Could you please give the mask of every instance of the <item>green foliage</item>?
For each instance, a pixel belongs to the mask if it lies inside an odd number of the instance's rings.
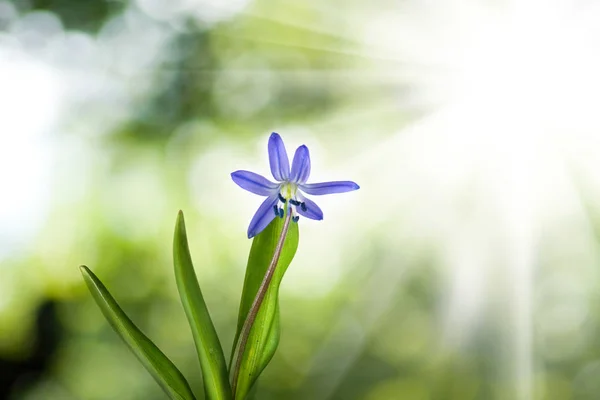
[[[126,315],[99,279],[85,266],[81,266],[80,269],[87,285],[95,301],[110,324],[170,398],[178,400],[194,400],[195,398],[187,382],[181,373],[175,366],[158,348],[149,338],[144,335]]]
[[[236,400],[243,400],[249,393],[259,376],[273,356],[279,343],[280,329],[278,298],[279,289],[283,276],[291,262],[298,247],[299,238],[298,223],[291,223],[276,269],[254,323],[250,333],[244,353],[242,357],[235,396]],[[259,234],[254,238],[248,261],[238,317],[238,324],[233,346],[232,359],[239,340],[241,331],[255,297],[271,261],[284,224],[284,219],[276,218]]]
[[[99,0],[91,1],[53,0],[31,0],[27,2],[21,2],[26,4],[34,10],[42,10],[54,13],[59,17],[62,23],[67,29],[92,32],[97,32],[111,16],[115,15],[123,11],[127,3],[123,1]]]
[[[210,400],[230,400],[234,397],[239,400],[247,398],[260,374],[271,360],[278,346],[280,333],[278,294],[281,281],[297,250],[299,238],[298,224],[291,223],[276,267],[251,329],[241,359],[236,394],[232,393],[225,359],[222,348],[201,291],[194,269],[188,243],[183,213],[179,211],[176,224],[173,245],[174,272],[181,300],[190,325],[203,375],[206,398]],[[194,399],[193,393],[184,377],[165,355],[142,333],[124,313],[98,278],[87,267],[82,266],[81,271],[93,297],[108,321],[169,396],[173,399],[183,400]],[[249,257],[238,317],[238,325],[234,341],[233,358],[242,329],[274,254],[284,226],[284,219],[276,218],[266,229],[254,238]]]
[[[188,244],[183,214],[180,210],[177,220],[174,237],[173,250],[175,274],[177,285],[183,306],[188,319],[196,346],[203,376],[206,398],[212,400],[227,400],[232,398],[231,390],[228,379],[227,368],[221,345],[204,300],[193,266]]]

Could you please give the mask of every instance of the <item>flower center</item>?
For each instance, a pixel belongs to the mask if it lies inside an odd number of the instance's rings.
[[[295,200],[297,189],[297,185],[293,183],[289,182],[285,182],[287,183],[282,184],[280,189],[280,193],[284,199],[288,200],[293,199]]]
[[[300,206],[303,211],[306,211],[306,207],[305,203],[298,200],[297,195],[298,188],[296,184],[291,182],[284,182],[281,186],[278,194],[279,200],[277,204],[273,207],[276,216],[283,218],[284,214],[285,214],[284,207],[286,203],[289,203],[288,211],[292,213],[292,219],[295,223],[299,220],[299,216],[297,214],[296,207]]]

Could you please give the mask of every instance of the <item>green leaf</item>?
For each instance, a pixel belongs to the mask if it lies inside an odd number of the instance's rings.
[[[99,279],[85,266],[80,267],[84,279],[95,301],[110,324],[170,398],[180,400],[194,400],[195,398],[185,378],[175,366],[158,348],[148,337],[144,335],[126,315]]]
[[[242,400],[246,398],[261,373],[270,361],[278,346],[280,334],[280,327],[278,297],[281,281],[297,250],[299,239],[298,223],[290,223],[285,242],[276,269],[256,318],[248,339],[239,372],[235,396],[235,400]],[[232,351],[232,362],[241,331],[255,297],[271,261],[284,224],[284,218],[275,218],[263,231],[254,238],[248,261],[238,317],[238,323]]]
[[[173,247],[174,257],[174,264],[176,281],[182,303],[192,331],[203,376],[206,398],[210,400],[232,400],[231,388],[229,383],[226,362],[221,345],[204,300],[193,266],[188,244],[183,213],[179,211],[175,230]]]

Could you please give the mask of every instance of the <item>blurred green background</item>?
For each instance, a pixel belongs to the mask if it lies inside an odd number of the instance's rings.
[[[172,273],[171,242],[177,210],[184,210],[197,274],[227,355],[231,348],[248,250],[247,225],[261,199],[235,187],[228,174],[240,168],[268,174],[267,139],[272,130],[281,133],[290,153],[303,143],[312,150],[313,181],[352,179],[362,186],[358,192],[317,199],[325,213],[324,221],[301,220],[299,252],[284,279],[281,299],[282,337],[279,350],[260,381],[257,399],[415,399],[600,399],[599,214],[598,122],[590,117],[599,105],[596,80],[580,85],[587,97],[553,92],[548,94],[529,84],[539,71],[502,77],[485,63],[483,82],[500,82],[496,88],[473,83],[491,96],[455,97],[453,56],[469,59],[455,44],[477,38],[492,11],[502,9],[504,2],[468,2],[268,0],[0,0],[0,398],[15,400],[164,399],[163,393],[107,324],[85,288],[77,266],[85,263],[100,277],[135,323],[176,363],[202,399],[199,367]],[[583,72],[562,68],[566,75],[552,76],[554,90]],[[515,81],[514,99],[495,103]],[[555,94],[557,101],[530,112],[530,107]],[[503,56],[528,65],[517,53]],[[578,67],[579,53],[567,54]],[[513,105],[521,98],[528,105],[521,109]],[[461,41],[451,41],[458,25]],[[536,41],[526,52],[536,53]]]

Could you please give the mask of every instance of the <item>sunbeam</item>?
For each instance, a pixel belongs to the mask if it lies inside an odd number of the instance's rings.
[[[447,270],[448,294],[444,313],[448,343],[458,345],[465,343],[480,323],[490,323],[489,311],[503,316],[507,336],[497,356],[504,366],[505,376],[514,382],[512,398],[531,399],[535,393],[534,376],[544,372],[543,365],[537,370],[536,361],[545,356],[536,354],[532,344],[536,337],[536,297],[540,296],[536,277],[549,271],[539,270],[540,259],[548,245],[543,229],[560,223],[566,206],[577,217],[579,233],[590,234],[586,213],[579,202],[568,172],[572,165],[599,170],[600,164],[586,149],[598,148],[600,127],[597,111],[600,107],[600,58],[596,50],[600,40],[597,22],[599,7],[579,8],[576,2],[523,3],[492,7],[470,2],[454,2],[450,14],[437,2],[428,2],[429,6],[409,4],[397,14],[385,13],[377,24],[366,23],[367,43],[379,38],[381,47],[400,60],[397,75],[413,88],[412,94],[429,110],[422,119],[399,132],[394,138],[370,149],[354,166],[365,178],[379,175],[366,195],[369,209],[385,198],[389,209],[375,215],[364,213],[365,223],[380,224],[396,215],[402,217],[403,225],[396,231],[422,235],[438,245]],[[431,65],[420,73],[408,74],[403,68],[412,65]],[[580,267],[579,281],[589,274],[585,267]],[[593,254],[593,237],[585,240]],[[590,262],[598,262],[597,255],[593,255]]]

